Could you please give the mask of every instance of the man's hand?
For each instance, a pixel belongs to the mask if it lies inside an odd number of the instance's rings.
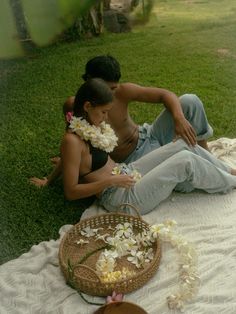
[[[42,179],[35,177],[33,177],[29,179],[30,182],[37,187],[39,187],[40,188],[45,186],[48,185],[48,179],[45,177]]]
[[[178,138],[182,138],[188,145],[192,145],[193,146],[197,144],[196,133],[189,121],[184,118],[180,119],[182,120],[175,120],[175,136],[174,140],[175,142]]]

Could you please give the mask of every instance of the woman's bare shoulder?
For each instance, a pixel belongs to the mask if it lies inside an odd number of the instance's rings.
[[[77,147],[82,150],[86,147],[86,145],[84,141],[76,134],[70,132],[66,132],[63,137],[61,144],[61,148],[70,146]]]

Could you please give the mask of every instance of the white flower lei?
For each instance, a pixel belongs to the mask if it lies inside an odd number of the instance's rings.
[[[177,223],[173,220],[168,220],[163,223],[156,225],[151,225],[150,229],[154,237],[158,235],[160,239],[164,242],[169,242],[172,246],[176,248],[179,254],[180,277],[179,290],[167,297],[167,302],[170,309],[177,309],[183,312],[185,303],[190,301],[197,294],[200,283],[200,280],[197,269],[197,254],[195,249],[193,245],[187,241],[184,237],[179,234],[174,232],[172,229]]]
[[[69,123],[70,123],[69,128],[78,135],[84,140],[86,141],[90,141],[92,146],[96,148],[98,148],[108,153],[112,152],[117,145],[118,138],[116,136],[114,131],[109,124],[107,124],[103,121],[98,127],[93,125],[90,125],[86,120],[81,117],[78,117],[72,116]]]

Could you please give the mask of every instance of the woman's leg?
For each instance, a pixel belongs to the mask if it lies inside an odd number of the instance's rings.
[[[146,214],[155,208],[172,193],[174,189],[179,190],[179,186],[182,191],[188,192],[194,189],[200,189],[210,193],[222,192],[225,193],[236,187],[236,177],[217,167],[209,161],[186,150],[177,153],[161,163],[143,176],[140,181],[138,181],[132,189],[125,189],[119,188],[112,191],[107,198],[104,199],[102,205],[109,210],[114,210],[119,204],[127,202],[137,206],[141,210],[141,214]]]

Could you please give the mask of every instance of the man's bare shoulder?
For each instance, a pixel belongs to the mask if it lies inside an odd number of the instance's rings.
[[[117,90],[125,92],[124,91],[130,92],[128,91],[134,90],[138,88],[139,90],[139,88],[143,88],[144,87],[140,85],[135,83],[129,82],[123,82],[125,83],[120,83],[118,88]]]
[[[167,96],[173,95],[173,93],[168,90],[162,88],[154,87],[149,87],[136,84],[132,83],[121,83],[117,91],[117,98],[122,99],[122,96],[124,101],[124,102],[128,103],[132,101],[144,102],[153,103],[163,102],[163,98]]]
[[[137,94],[138,93],[144,88],[146,88],[142,86],[134,83],[128,82],[124,82],[126,83],[120,83],[118,87],[115,92],[115,97],[119,99],[123,99],[128,100],[133,99]]]

